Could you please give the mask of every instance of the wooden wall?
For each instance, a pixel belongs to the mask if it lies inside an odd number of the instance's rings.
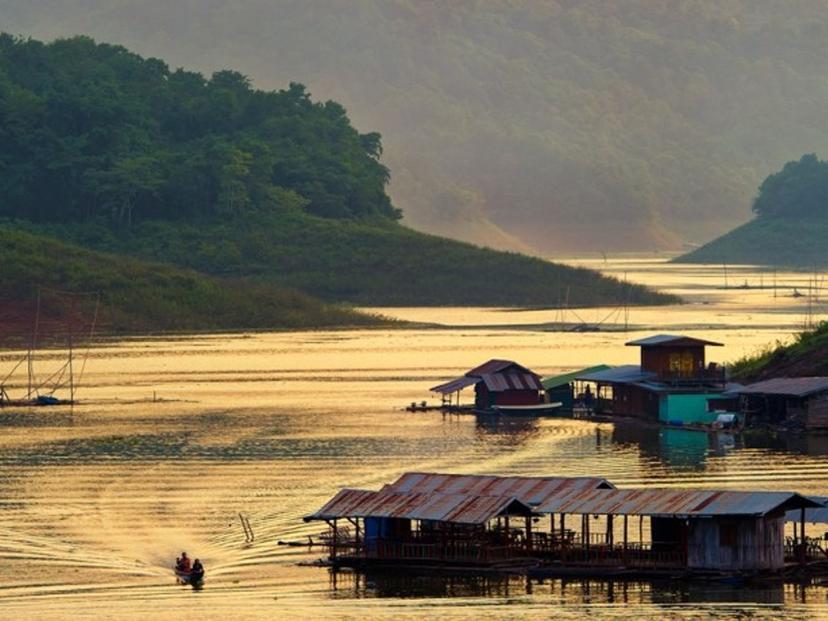
[[[755,518],[697,518],[689,520],[688,553],[688,567],[692,569],[727,570],[776,570],[784,568],[784,514]]]
[[[641,351],[641,367],[643,371],[654,372],[663,377],[686,376],[693,377],[705,369],[705,346],[659,347],[642,346]],[[674,366],[676,360],[685,361],[680,369]]]

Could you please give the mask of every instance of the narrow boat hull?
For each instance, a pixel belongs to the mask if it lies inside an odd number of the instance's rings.
[[[496,405],[491,407],[490,412],[493,413],[508,415],[509,414],[524,415],[537,415],[552,414],[561,409],[563,404],[560,402],[545,403],[530,405]]]

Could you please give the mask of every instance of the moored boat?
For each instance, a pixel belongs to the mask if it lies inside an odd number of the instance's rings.
[[[508,414],[531,415],[549,414],[561,409],[563,404],[560,402],[555,402],[551,403],[541,403],[529,405],[493,405],[490,409],[491,413]]]

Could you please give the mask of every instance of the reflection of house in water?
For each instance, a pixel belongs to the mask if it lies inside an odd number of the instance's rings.
[[[788,492],[754,492],[676,489],[617,489],[603,478],[509,477],[408,473],[378,491],[344,489],[305,521],[318,520],[328,522],[329,561],[336,567],[407,567],[524,568],[541,566],[551,575],[574,573],[601,575],[623,571],[631,575],[707,571],[780,572],[788,561],[808,562],[814,542],[804,539],[805,509],[822,507],[821,502]],[[799,510],[802,523],[798,538],[785,541],[785,511]]]
[[[729,391],[724,395],[731,398],[731,408],[735,403],[748,424],[762,423],[809,430],[818,429],[828,429],[828,377],[797,377],[795,378],[776,378],[747,385]]]
[[[720,346],[720,343],[685,336],[657,335],[627,343],[627,346],[640,346],[640,364],[622,366],[606,370],[579,374],[575,379],[581,384],[592,385],[596,396],[595,411],[599,413],[638,417],[646,420],[677,425],[715,422],[717,414],[708,412],[707,400],[725,390],[725,369],[715,363],[706,363],[705,346]]]
[[[649,459],[656,459],[668,467],[685,470],[703,470],[708,457],[712,455],[721,456],[740,447],[740,438],[728,432],[702,433],[697,431],[671,427],[642,426],[629,421],[619,421],[612,426],[611,441],[616,444],[633,444],[637,446],[642,456]]]
[[[487,442],[505,445],[520,445],[526,442],[529,438],[538,434],[539,430],[539,418],[535,416],[521,416],[517,415],[503,416],[493,413],[475,413],[475,428],[483,434],[493,436]]]

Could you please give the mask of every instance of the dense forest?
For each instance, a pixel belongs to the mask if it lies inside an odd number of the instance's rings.
[[[754,220],[677,259],[678,262],[720,263],[724,262],[780,265],[809,268],[828,265],[828,246],[824,243],[828,236],[828,162],[820,160],[815,154],[806,154],[797,161],[790,161],[779,171],[768,176],[760,186],[753,204]]]
[[[678,247],[680,240],[704,242],[747,220],[754,191],[764,177],[801,153],[828,151],[828,135],[824,131],[824,102],[828,100],[828,56],[822,53],[828,33],[828,13],[822,0],[630,0],[618,3],[601,0],[459,0],[439,3],[416,0],[247,0],[242,3],[225,0],[0,0],[3,30],[46,38],[84,33],[208,73],[228,67],[237,68],[265,88],[281,88],[292,80],[304,83],[315,96],[342,102],[356,127],[382,132],[385,164],[394,172],[388,191],[407,222],[422,230],[489,244],[535,249],[552,256],[565,252]]]
[[[218,71],[209,79],[185,70],[172,71],[160,60],[141,58],[118,46],[98,45],[89,38],[79,37],[47,45],[0,34],[0,158],[2,162],[0,215],[43,222],[105,220],[127,228],[140,219],[183,220],[238,216],[254,211],[297,208],[324,217],[399,217],[385,192],[389,171],[378,161],[381,149],[379,134],[359,134],[350,124],[343,108],[334,102],[313,103],[302,85],[293,84],[285,91],[267,92],[252,89],[247,78],[233,71]]]
[[[83,37],[44,43],[1,35],[0,46],[0,215],[8,226],[50,236],[93,249],[195,269],[215,276],[245,279],[302,291],[329,301],[368,305],[554,305],[565,299],[571,304],[665,303],[674,299],[586,270],[566,267],[511,253],[497,252],[412,231],[398,224],[399,214],[385,191],[390,172],[380,161],[382,148],[379,134],[356,132],[340,104],[315,102],[299,83],[275,92],[256,91],[245,76],[225,69],[206,78],[197,73],[170,69],[165,63]]]

